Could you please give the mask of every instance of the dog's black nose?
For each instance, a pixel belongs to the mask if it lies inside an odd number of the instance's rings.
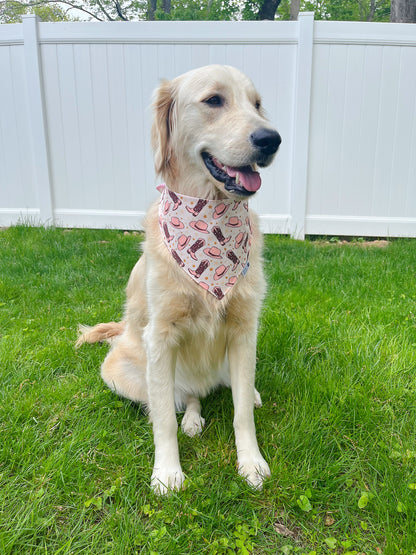
[[[253,145],[254,146],[261,151],[262,154],[269,156],[275,153],[279,147],[282,140],[280,135],[277,131],[270,129],[265,128],[261,128],[254,132],[250,136],[250,140]]]

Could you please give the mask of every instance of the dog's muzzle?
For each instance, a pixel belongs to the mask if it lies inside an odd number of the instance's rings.
[[[232,167],[224,164],[207,152],[201,153],[205,165],[213,177],[218,181],[223,183],[226,190],[241,197],[247,197],[252,195],[261,187],[261,179],[259,174],[256,170],[256,165],[264,167],[270,164],[281,143],[281,138],[278,132],[272,129],[265,128],[261,128],[250,135],[249,140],[254,148],[254,155],[252,161],[252,165],[248,165],[237,167]]]

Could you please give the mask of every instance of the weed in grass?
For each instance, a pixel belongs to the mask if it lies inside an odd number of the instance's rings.
[[[399,240],[376,246],[363,242],[294,241],[277,237],[266,237],[265,263],[269,286],[258,337],[257,386],[263,397],[263,407],[255,413],[260,446],[273,472],[262,492],[253,492],[236,474],[232,424],[232,399],[229,390],[214,391],[202,404],[207,426],[200,438],[189,438],[179,432],[180,453],[187,478],[185,490],[163,499],[155,498],[148,486],[152,466],[153,444],[151,428],[141,408],[112,394],[102,383],[98,371],[108,347],[96,345],[73,350],[77,325],[121,318],[127,278],[138,256],[141,237],[116,231],[66,230],[21,227],[0,231],[0,432],[0,553],[102,553],[187,553],[410,554],[416,551],[416,433],[416,273],[415,241]]]

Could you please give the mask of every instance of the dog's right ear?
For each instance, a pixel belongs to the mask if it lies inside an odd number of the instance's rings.
[[[175,158],[172,146],[172,134],[175,124],[175,88],[172,82],[164,80],[155,92],[153,104],[153,108],[154,116],[152,128],[152,145],[154,153],[154,160],[156,173],[161,175],[165,180],[169,180],[174,177],[175,171]]]

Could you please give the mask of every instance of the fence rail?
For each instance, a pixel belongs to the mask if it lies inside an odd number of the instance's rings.
[[[312,13],[302,13],[297,22],[195,22],[43,23],[34,16],[25,16],[22,24],[0,25],[0,225],[10,225],[22,220],[73,227],[140,229],[142,217],[157,194],[149,139],[151,120],[149,106],[152,92],[162,78],[170,78],[195,67],[211,63],[226,63],[240,68],[251,77],[262,94],[268,115],[284,139],[275,165],[263,171],[263,187],[250,204],[260,214],[263,230],[268,233],[284,233],[300,238],[307,234],[416,237],[416,24],[315,22]]]

